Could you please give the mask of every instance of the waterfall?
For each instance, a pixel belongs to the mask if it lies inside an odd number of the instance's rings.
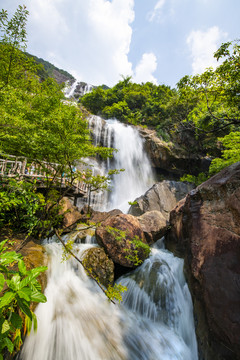
[[[36,313],[38,320],[38,330],[27,338],[20,356],[20,360],[183,360],[198,360],[193,320],[191,298],[183,274],[183,262],[164,249],[158,248],[153,249],[150,258],[136,270],[120,279],[121,284],[127,285],[128,289],[121,304],[115,305],[110,303],[92,280],[90,280],[80,266],[73,259],[61,263],[61,246],[55,243],[50,243],[45,246],[51,258],[48,274],[48,283],[45,293],[47,297],[47,302],[38,306]],[[87,244],[79,244],[74,247],[79,257],[83,251],[93,245]]]
[[[26,338],[23,348],[18,358],[20,360],[198,360],[197,347],[194,325],[193,312],[191,297],[183,273],[183,261],[166,250],[162,240],[158,241],[151,250],[151,256],[140,266],[117,281],[129,289],[123,295],[123,302],[115,305],[110,303],[94,282],[89,278],[76,260],[72,258],[64,262],[61,261],[62,248],[54,238],[44,244],[49,257],[48,283],[45,293],[48,301],[43,304],[39,304],[36,310],[38,325],[37,333],[31,332],[30,336]],[[133,127],[122,124],[115,120],[104,121],[98,117],[92,117],[89,122],[94,134],[95,143],[119,149],[113,160],[100,163],[98,170],[103,173],[112,168],[125,168],[124,172],[114,177],[113,182],[113,189],[104,206],[109,209],[116,207],[125,211],[128,207],[128,202],[143,194],[152,184],[154,179],[149,162],[143,148],[143,142],[138,133]],[[98,245],[92,243],[95,239],[87,237],[87,244],[74,243],[74,252],[80,257],[87,248]],[[73,233],[65,235],[65,242],[70,236],[73,241],[77,235]]]
[[[75,80],[72,84],[68,81],[66,82],[66,86],[64,90],[65,97],[69,99],[73,98],[75,99],[79,99],[77,98],[81,97],[87,93],[91,92],[94,87],[94,86],[78,80]]]
[[[91,116],[89,120],[89,126],[93,133],[95,145],[101,145],[105,147],[112,147],[117,150],[112,161],[109,159],[105,162],[102,163],[100,173],[103,174],[112,169],[124,169],[124,171],[114,176],[111,185],[111,191],[107,193],[101,203],[101,210],[105,210],[108,211],[117,208],[126,213],[129,207],[129,202],[133,201],[139,196],[145,193],[155,182],[154,175],[151,168],[150,162],[144,150],[144,144],[143,140],[140,136],[138,130],[134,127],[130,125],[126,125],[114,119],[104,121],[104,120],[97,116]]]

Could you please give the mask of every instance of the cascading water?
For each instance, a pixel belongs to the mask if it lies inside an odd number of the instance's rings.
[[[175,257],[166,250],[158,248],[152,249],[152,253],[149,259],[135,271],[119,280],[122,285],[126,285],[128,289],[120,305],[111,304],[74,260],[62,263],[60,246],[54,243],[45,246],[52,258],[49,271],[48,285],[46,291],[47,303],[39,305],[36,311],[38,322],[38,329],[36,334],[32,333],[26,340],[20,358],[22,360],[181,360],[198,360],[197,349],[192,312],[192,304],[188,288],[183,276],[183,261]],[[79,257],[83,251],[91,245],[82,244],[75,247]]]
[[[36,310],[38,321],[38,329],[36,334],[32,333],[25,341],[24,346],[19,356],[21,360],[198,360],[191,297],[183,273],[183,260],[175,257],[165,249],[162,240],[158,241],[152,249],[150,257],[139,267],[117,281],[124,285],[129,289],[123,295],[123,301],[119,304],[114,305],[110,303],[94,282],[89,278],[78,263],[73,259],[61,263],[61,246],[53,240],[45,245],[50,258],[48,274],[48,283],[45,293],[47,297],[47,302],[38,306]],[[127,202],[144,193],[148,180],[153,176],[145,161],[143,146],[134,130],[130,127],[131,139],[127,133],[129,129],[118,122],[109,121],[107,125],[100,129],[100,122],[96,134],[96,142],[104,142],[119,149],[114,166],[124,167],[126,179],[116,176],[114,189],[109,207],[113,207],[121,205],[126,208]],[[88,237],[88,244],[74,244],[74,250],[80,258],[86,248],[97,245],[90,243],[94,240]],[[67,234],[65,240],[70,236],[75,240],[76,234]],[[145,184],[141,184],[140,178],[144,179]],[[110,163],[104,167],[111,167]]]
[[[154,184],[154,175],[152,171],[150,163],[144,150],[144,146],[143,141],[138,132],[137,129],[132,126],[126,125],[114,119],[112,119],[105,121],[99,117],[93,115],[89,120],[89,125],[93,132],[95,144],[100,144],[105,147],[112,147],[118,150],[114,155],[113,161],[109,160],[101,165],[101,173],[103,174],[112,169],[124,169],[124,171],[114,176],[111,186],[112,190],[102,202],[101,207],[102,210],[110,210],[117,208],[126,213],[129,207],[128,202],[134,200],[143,193]]]

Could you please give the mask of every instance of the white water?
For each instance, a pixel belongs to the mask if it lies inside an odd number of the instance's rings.
[[[79,97],[84,95],[87,93],[91,92],[93,88],[93,86],[84,82],[78,81],[80,80],[75,80],[72,85],[70,85],[68,80],[66,83],[66,86],[64,90],[64,94],[66,98],[71,99],[75,97],[75,98],[79,98]]]
[[[153,249],[151,257],[140,267],[131,274],[120,279],[121,284],[129,286],[122,305],[114,305],[109,303],[96,285],[87,276],[74,260],[62,263],[60,246],[54,243],[46,246],[47,250],[51,255],[52,260],[50,265],[48,285],[46,291],[47,303],[39,305],[36,311],[38,322],[38,330],[36,334],[32,333],[26,340],[21,356],[21,360],[197,360],[197,349],[193,321],[191,299],[182,271],[183,263],[182,261],[163,249]],[[91,245],[77,245],[79,253]]]
[[[128,287],[121,304],[114,305],[108,302],[105,296],[93,281],[87,277],[85,273],[76,261],[72,259],[61,263],[61,246],[55,243],[47,244],[46,248],[51,260],[48,273],[48,283],[45,293],[47,297],[47,302],[38,306],[36,313],[38,320],[38,330],[36,334],[32,333],[26,340],[20,356],[21,360],[198,360],[191,298],[183,274],[183,260],[177,258],[163,248],[160,240],[153,250],[150,257],[137,269],[119,280],[122,284]],[[143,144],[134,130],[115,121],[110,121],[107,125],[97,130],[97,142],[103,141],[113,147],[113,143],[120,149],[114,164],[108,163],[105,167],[116,166],[125,168],[125,177],[117,176],[115,186],[117,190],[113,192],[107,206],[128,207],[127,202],[144,193],[148,182],[152,176],[147,159],[143,151]],[[81,244],[75,245],[75,250],[80,257],[85,248],[92,246],[88,237],[89,244]]]
[[[144,150],[144,145],[143,140],[140,136],[136,128],[132,126],[124,124],[114,119],[105,121],[99,117],[95,116],[92,116],[89,121],[89,125],[94,134],[95,144],[101,144],[102,146],[115,148],[117,151],[114,155],[113,161],[108,160],[107,163],[101,164],[101,173],[105,173],[110,169],[124,169],[124,171],[114,176],[111,186],[111,191],[101,203],[101,209],[108,211],[117,208],[126,213],[129,207],[129,202],[133,201],[138,197],[144,194],[155,182],[154,175],[151,168],[150,162]]]

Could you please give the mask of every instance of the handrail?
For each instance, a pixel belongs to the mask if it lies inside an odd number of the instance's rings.
[[[66,174],[61,174],[61,177],[56,177],[57,173],[56,167],[61,165],[54,163],[49,163],[45,161],[28,161],[28,158],[24,157],[9,155],[0,153],[1,156],[6,158],[4,159],[0,158],[0,176],[9,178],[18,176],[23,179],[26,178],[36,178],[41,183],[44,179],[49,180],[54,180],[58,181],[61,185],[61,187],[71,187],[74,191],[75,194],[79,194],[86,195],[88,191],[87,185],[83,182],[77,180],[70,185]]]

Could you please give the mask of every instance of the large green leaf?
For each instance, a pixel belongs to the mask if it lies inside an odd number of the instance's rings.
[[[27,273],[26,267],[24,262],[23,260],[19,260],[18,265],[19,271],[22,275],[26,275]]]
[[[40,302],[45,303],[47,300],[46,296],[40,292],[39,292],[35,290],[33,290],[31,294],[31,301],[36,302]]]
[[[10,325],[8,321],[6,320],[5,320],[2,325],[2,328],[1,333],[3,334],[9,331],[10,329]]]
[[[11,340],[7,337],[5,339],[4,337],[4,342],[7,347],[9,352],[12,353],[14,349],[14,345]]]
[[[11,303],[11,302],[15,297],[16,294],[15,293],[11,291],[7,291],[3,296],[1,299],[0,304],[0,308],[2,308],[6,306]]]
[[[14,313],[16,312],[12,313],[11,318],[11,322],[13,326],[17,329],[21,329],[22,327],[22,320],[20,316],[16,313]]]
[[[21,299],[21,298],[17,296],[17,303],[23,312],[32,320],[32,313],[31,313],[29,305],[25,299]]]
[[[15,291],[19,290],[20,286],[20,276],[21,275],[18,274],[14,275],[10,281],[7,281],[9,288],[13,290],[14,291]]]
[[[25,288],[27,287],[23,288],[17,292],[18,296],[21,298],[27,300],[25,301],[30,301],[31,291],[31,289],[29,288]]]

